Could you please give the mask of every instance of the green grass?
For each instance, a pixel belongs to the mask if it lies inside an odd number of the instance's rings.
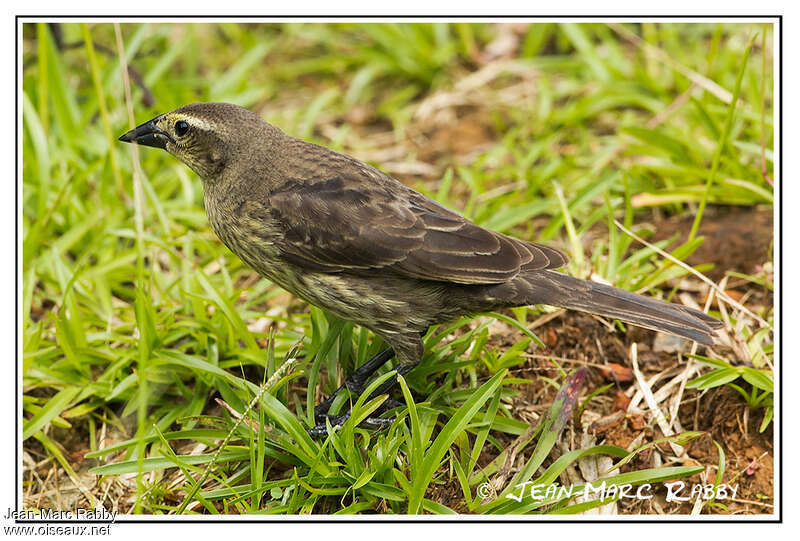
[[[577,512],[587,507],[555,499],[542,506],[508,499],[482,503],[475,488],[501,469],[507,438],[518,438],[525,462],[515,482],[533,481],[560,432],[543,429],[560,417],[556,405],[536,430],[514,417],[508,402],[528,381],[518,375],[538,339],[527,328],[541,310],[524,307],[496,317],[524,332],[517,344],[499,350],[488,345],[490,319],[462,320],[430,330],[422,363],[401,382],[407,405],[390,429],[375,434],[348,424],[327,439],[315,442],[305,435],[315,401],[335,390],[340,379],[384,346],[368,332],[301,304],[253,273],[215,238],[204,216],[201,181],[166,153],[140,148],[140,189],[135,189],[130,149],[115,141],[129,126],[113,25],[62,24],[60,49],[49,26],[37,22],[23,26],[23,172],[22,209],[23,446],[35,440],[69,472],[62,444],[52,438],[55,428],[78,428],[104,476],[138,472],[135,512],[270,513],[454,512],[432,496],[440,485],[455,483],[463,492],[462,513]],[[150,108],[143,103],[144,90],[133,83],[133,105],[137,123],[193,101],[222,100],[252,108],[288,133],[363,157],[399,147],[398,156],[388,158],[402,180],[485,226],[524,238],[554,242],[571,253],[571,273],[586,277],[592,272],[625,289],[670,291],[687,271],[636,243],[612,224],[615,218],[647,238],[653,213],[692,212],[707,205],[772,205],[772,188],[762,174],[762,155],[772,179],[772,45],[762,59],[765,26],[746,24],[536,24],[514,32],[519,45],[509,58],[488,59],[486,47],[507,29],[488,24],[136,24],[121,24],[126,55],[156,100]],[[771,328],[745,326],[741,332],[758,369],[772,366]],[[771,407],[771,387],[737,372],[739,391],[753,408]],[[535,478],[553,479],[583,454],[628,455],[623,449],[601,446],[574,452]],[[654,244],[683,260],[704,241],[693,234]],[[675,478],[697,472],[696,468],[620,473],[633,483]],[[447,121],[422,113],[424,100],[447,93],[455,104]],[[429,142],[452,125],[446,137],[474,143],[458,156],[452,145],[425,155]],[[550,382],[550,397],[573,381],[563,369]],[[215,395],[245,417],[240,421],[212,406]],[[98,434],[104,425],[118,443],[99,449]],[[356,401],[354,415],[362,418],[380,403]],[[420,176],[401,171],[422,161],[433,171]],[[487,77],[482,85],[458,85],[475,72]],[[187,476],[184,485],[166,488],[178,468]],[[208,446],[202,453],[186,456],[187,442]],[[487,466],[477,466],[482,453],[498,457]],[[483,137],[460,127],[478,123]]]

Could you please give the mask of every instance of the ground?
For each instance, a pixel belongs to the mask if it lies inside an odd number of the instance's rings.
[[[161,36],[170,50],[211,44],[210,70],[179,62],[159,75],[153,51],[134,55],[134,62],[161,101],[218,98],[191,87],[227,79],[228,55],[271,62],[266,83],[237,68],[226,92],[265,84],[264,94],[243,95],[243,103],[288,132],[357,156],[485,225],[504,213],[503,232],[531,240],[542,240],[574,254],[554,192],[562,186],[578,228],[616,197],[613,218],[625,214],[623,180],[635,185],[633,193],[653,196],[684,187],[683,200],[643,209],[634,198],[635,224],[655,232],[649,241],[686,236],[698,211],[696,194],[703,189],[728,108],[712,95],[717,81],[730,91],[750,30],[610,25],[565,25],[545,32],[536,69],[514,60],[535,35],[527,25],[497,25],[496,39],[480,44],[438,73],[444,83],[419,86],[396,106],[382,99],[408,90],[402,77],[373,80],[359,99],[348,100],[350,76],[361,63],[320,76],[308,60],[323,51],[336,60],[328,33],[317,43],[311,35],[325,26],[311,26],[252,55],[234,47],[238,33],[257,32],[258,27],[182,27]],[[250,382],[262,382],[263,367],[244,356],[243,332],[218,316],[224,295],[210,299],[209,288],[230,295],[229,309],[240,316],[263,354],[270,329],[312,337],[308,306],[287,294],[264,294],[263,282],[223,248],[208,228],[197,181],[166,157],[142,152],[142,168],[153,181],[145,201],[146,250],[134,255],[132,191],[120,199],[103,153],[80,155],[87,171],[61,166],[59,157],[75,150],[58,148],[59,120],[69,120],[58,107],[47,108],[48,98],[67,86],[56,77],[37,79],[36,37],[46,36],[43,25],[26,33],[26,94],[41,114],[54,158],[38,163],[41,154],[31,108],[25,110],[25,232],[44,230],[24,248],[35,263],[24,267],[31,308],[25,329],[24,423],[29,422],[57,391],[74,387],[72,368],[87,372],[97,393],[60,408],[58,417],[23,442],[24,507],[62,509],[85,505],[89,494],[123,512],[131,512],[137,497],[137,477],[129,473],[98,478],[89,468],[121,460],[122,453],[97,459],[85,458],[90,442],[100,447],[129,440],[146,425],[170,417],[155,392],[151,416],[137,420],[132,380],[138,384],[137,347],[144,342],[134,292],[152,292],[154,330],[164,348],[209,360],[227,344],[227,371]],[[750,410],[740,395],[727,385],[700,391],[683,386],[707,367],[679,381],[691,360],[674,349],[690,347],[658,334],[630,327],[624,332],[607,321],[574,312],[556,311],[529,323],[546,347],[529,346],[511,375],[528,381],[508,386],[518,393],[503,402],[513,418],[534,425],[551,406],[563,371],[587,368],[580,400],[606,384],[613,386],[589,401],[576,423],[568,426],[544,466],[568,450],[604,443],[631,449],[664,436],[634,384],[632,344],[644,379],[664,375],[651,386],[662,408],[678,412],[671,429],[704,432],[680,453],[666,443],[642,452],[622,472],[666,465],[703,465],[704,471],[687,482],[713,483],[721,446],[726,459],[723,481],[738,486],[736,500],[702,510],[714,514],[757,514],[773,512],[773,424],[760,433],[764,408]],[[773,218],[768,130],[756,113],[765,102],[771,120],[771,95],[758,90],[763,73],[755,63],[747,75],[735,124],[698,233],[707,240],[686,261],[691,265],[715,264],[702,272],[725,287],[727,295],[768,320],[772,309]],[[178,467],[146,473],[145,512],[173,512],[185,496],[185,478]],[[157,378],[154,387],[174,385],[184,403],[201,397],[202,413],[222,421],[221,388],[207,389],[203,372],[180,369],[171,380]],[[63,72],[71,73],[90,122],[84,128],[96,140],[103,140],[82,47],[65,46]],[[584,278],[602,262],[614,225],[598,217],[580,236],[577,250],[588,255]],[[459,512],[468,512],[457,478],[442,465],[425,497]],[[627,514],[685,514],[696,510],[691,503],[667,503],[662,488],[651,501],[620,501],[615,512]],[[707,288],[690,276],[661,287],[676,302],[704,304]],[[520,331],[500,321],[492,321],[487,349],[501,355],[524,337]],[[712,357],[750,367],[747,347],[772,347],[768,333],[764,344],[715,345]],[[690,85],[661,64],[652,47],[669,49],[668,58],[699,70]],[[580,483],[605,467],[588,459],[564,471],[561,483]],[[168,444],[179,456],[213,451],[214,443],[185,438]],[[120,88],[107,88],[115,128],[125,123]],[[295,401],[285,400],[292,411],[303,404],[308,381],[305,376],[291,382]],[[269,459],[266,480],[291,477],[291,464]],[[584,65],[580,43],[584,28],[597,45]],[[484,468],[497,457],[497,447],[485,445],[478,462]],[[516,208],[544,202],[547,207],[513,220]],[[73,190],[53,215],[41,216],[52,202],[62,203],[61,185]],[[94,40],[112,45],[114,34],[98,25]],[[147,280],[133,277],[136,256],[147,266]],[[514,436],[492,431],[502,449],[513,446]],[[342,370],[327,366],[319,378],[342,379]],[[530,447],[508,464],[507,475],[532,453]],[[746,324],[727,331],[738,340],[751,332]],[[133,177],[125,159],[117,183]],[[74,302],[86,320],[71,324]],[[406,49],[396,51],[402,67],[410,57]],[[219,512],[239,512],[215,500]],[[64,355],[82,347],[80,361]],[[489,377],[478,362],[478,383]],[[105,271],[99,281],[92,272],[96,264]],[[684,34],[701,40],[684,47]],[[194,280],[202,269],[209,287]],[[335,96],[318,107],[315,96]],[[607,62],[599,77],[586,75]],[[172,85],[172,74],[191,73]],[[216,47],[217,33],[230,41]],[[108,222],[108,230],[85,225]],[[49,70],[60,59],[54,49]],[[160,428],[175,429],[174,418]]]
[[[554,358],[567,369],[588,365],[588,375],[584,384],[585,395],[610,382],[615,383],[615,388],[592,401],[583,414],[583,424],[590,424],[588,431],[597,435],[597,443],[608,443],[628,449],[634,441],[638,446],[664,436],[657,427],[644,424],[642,414],[624,414],[634,385],[630,369],[630,343],[637,342],[638,360],[646,377],[681,367],[681,360],[672,352],[652,351],[657,333],[630,327],[627,333],[609,332],[608,326],[591,315],[559,310],[555,318],[535,330],[547,345],[546,351],[530,349],[530,363],[517,374],[533,383],[522,386],[513,404],[515,416],[530,421],[548,408],[555,394],[554,390],[535,376],[551,376],[555,368],[549,359]],[[774,501],[773,449],[773,423],[764,432],[759,432],[764,410],[750,411],[739,394],[726,386],[703,392],[688,388],[683,396],[679,412],[680,425],[686,430],[702,431],[706,433],[687,448],[689,458],[682,465],[719,463],[718,453],[712,439],[722,446],[727,462],[723,483],[739,486],[735,501],[725,503],[727,508],[714,510],[726,514],[771,514]],[[757,272],[771,252],[772,238],[772,208],[714,208],[699,231],[708,239],[704,247],[689,258],[689,262],[696,265],[709,261],[716,254],[723,253],[720,264],[707,274],[719,281],[727,270],[749,273]],[[692,511],[692,503],[665,503],[666,489],[662,489],[654,500],[662,507],[656,510],[649,501],[623,504],[622,513],[661,513],[687,514]],[[519,341],[523,334],[509,326],[498,324],[489,344],[501,350]],[[656,239],[667,238],[676,231],[685,231],[691,224],[691,215],[680,218],[667,218],[656,224]],[[728,291],[739,298],[747,294],[752,308],[760,303],[772,304],[771,292],[739,284]],[[428,496],[446,505],[458,505],[462,497],[456,483],[435,486]],[[650,462],[636,459],[634,467],[654,467],[651,453],[645,453]],[[699,474],[686,480],[687,484],[709,482]],[[731,349],[717,346],[716,352],[735,358]],[[486,464],[495,456],[482,456]],[[506,437],[503,441],[510,445],[514,438]]]
[[[612,381],[616,387],[590,402],[583,414],[583,423],[591,425],[589,430],[597,435],[597,442],[629,447],[633,441],[640,445],[663,436],[657,427],[644,424],[642,415],[621,414],[634,384],[630,378],[630,343],[637,342],[639,366],[647,377],[680,366],[676,354],[653,350],[656,333],[634,328],[625,333],[610,331],[608,326],[593,316],[569,311],[559,311],[554,318],[535,329],[547,346],[546,350],[529,348],[530,361],[515,374],[531,381],[519,387],[520,394],[513,400],[513,413],[519,419],[532,421],[549,407],[556,392],[536,376],[553,376],[554,366],[548,359],[554,358],[567,369],[588,366],[588,374],[584,384],[584,395]],[[728,509],[715,511],[734,514],[757,514],[770,512],[774,500],[773,451],[773,424],[760,433],[761,413],[749,411],[741,396],[730,388],[720,387],[704,392],[688,389],[683,396],[678,418],[683,429],[703,431],[707,434],[688,445],[687,454],[699,464],[713,465],[718,462],[717,448],[711,442],[715,439],[724,449],[727,464],[724,482],[739,486],[736,501],[726,503]],[[747,237],[750,249],[729,250],[725,259],[727,268],[749,273],[762,263],[771,241],[771,215],[764,209],[714,209],[700,231],[719,245],[735,246]],[[25,451],[33,462],[44,461],[40,468],[26,466],[26,503],[38,507],[55,505],[59,508],[69,507],[72,501],[81,501],[82,497],[60,468],[54,466],[36,441]],[[94,460],[84,460],[83,456],[88,450],[88,425],[78,422],[74,429],[56,429],[53,438],[61,442],[68,460],[79,476],[91,485],[94,477],[87,473],[89,468],[99,464]],[[456,480],[432,486],[427,497],[461,512],[462,496]],[[500,351],[520,340],[521,332],[498,322],[492,328],[489,346]],[[654,499],[668,513],[690,513],[692,504],[669,505],[664,502],[665,489]],[[623,503],[621,513],[653,513],[650,500],[646,502]],[[683,220],[668,219],[659,225],[660,234],[668,236],[670,227]],[[637,459],[630,467],[652,467],[652,452],[643,459]],[[495,457],[485,453],[479,462],[488,463]],[[739,224],[757,224],[756,228],[740,229]],[[700,474],[686,482],[703,483]],[[702,253],[693,257],[695,264],[704,261]],[[514,438],[500,436],[501,440],[510,445]],[[720,279],[722,272],[717,269],[709,273]],[[771,296],[756,291],[763,299],[771,302]],[[118,441],[130,437],[131,433],[114,437]],[[749,289],[740,284],[740,293],[745,294]],[[217,411],[219,406],[210,404],[210,412]]]

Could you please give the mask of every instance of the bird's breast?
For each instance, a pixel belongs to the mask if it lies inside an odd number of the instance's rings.
[[[231,198],[216,198],[206,193],[204,203],[211,228],[224,244],[247,264],[262,274],[275,281],[275,272],[281,265],[280,253],[276,245],[281,230],[259,203],[247,200],[238,200]]]

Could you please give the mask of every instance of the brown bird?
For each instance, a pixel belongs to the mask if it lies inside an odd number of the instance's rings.
[[[368,377],[395,354],[399,362],[398,373],[405,374],[419,362],[423,352],[422,336],[429,327],[465,315],[524,305],[544,304],[602,315],[646,328],[668,332],[709,346],[721,322],[702,312],[556,272],[569,261],[563,253],[548,246],[516,239],[481,227],[365,163],[342,153],[290,137],[244,108],[224,103],[196,103],[165,113],[124,134],[120,140],[164,149],[194,170],[203,181],[205,206],[212,229],[235,254],[266,278],[308,302],[373,331],[392,346],[358,369],[347,381],[346,387],[360,393]],[[334,396],[316,407],[317,422],[323,421]],[[346,414],[331,419],[335,426],[348,418]],[[324,424],[312,429],[312,433],[324,433]],[[384,420],[373,420],[375,425],[386,424]],[[377,392],[385,392],[392,380]]]

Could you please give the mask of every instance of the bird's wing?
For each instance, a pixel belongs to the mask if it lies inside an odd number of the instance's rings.
[[[279,248],[290,262],[312,270],[334,272],[386,268],[409,277],[469,284],[502,283],[516,276],[521,268],[531,270],[562,267],[569,260],[560,252],[548,247],[515,239],[482,228],[428,198],[399,184],[389,187],[379,182],[370,185],[363,182],[363,178],[350,178],[344,173],[335,177],[311,183],[302,181],[289,180],[278,190],[270,193],[268,211],[283,233]]]

